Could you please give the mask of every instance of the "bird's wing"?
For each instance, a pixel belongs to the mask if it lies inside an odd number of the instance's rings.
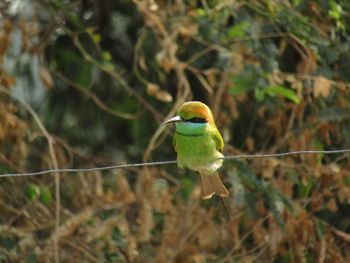
[[[217,128],[213,128],[211,133],[214,140],[216,144],[216,149],[220,151],[221,153],[223,150],[224,146],[224,142],[220,133]]]
[[[176,134],[174,134],[173,139],[173,146],[175,150],[175,152],[177,152],[177,148],[176,139]]]

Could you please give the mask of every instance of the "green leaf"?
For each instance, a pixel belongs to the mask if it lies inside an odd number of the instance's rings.
[[[13,171],[10,167],[4,166],[0,164],[0,173],[3,174],[8,173],[12,173]]]
[[[255,98],[259,101],[263,101],[265,99],[266,95],[267,94],[265,90],[261,88],[256,88],[254,91]]]
[[[322,109],[320,111],[318,115],[318,119],[321,121],[342,121],[350,118],[350,115],[348,109],[334,106],[335,107],[330,107]]]
[[[229,39],[237,37],[242,37],[246,35],[245,29],[251,25],[252,24],[248,21],[245,21],[240,24],[235,25],[231,27],[230,27],[227,33],[226,38]]]
[[[300,103],[300,99],[297,96],[294,90],[281,86],[272,86],[268,88],[268,93],[273,96],[278,95],[280,95],[298,104]]]
[[[319,238],[322,239],[325,237],[327,230],[327,226],[325,222],[321,220],[317,220],[319,219],[315,220],[315,224],[316,232]]]
[[[200,16],[204,16],[208,13],[204,10],[206,9],[201,8],[197,8],[197,10],[196,10],[198,15]]]
[[[128,246],[127,239],[126,241],[122,233],[118,227],[114,227],[112,231],[112,238],[115,243],[118,247],[125,248]]]
[[[91,37],[94,42],[94,43],[99,44],[101,42],[102,38],[100,34],[92,34]]]
[[[234,75],[230,78],[234,85],[229,88],[229,93],[232,95],[238,95],[248,91],[249,90],[254,88],[255,84],[252,79],[239,75]]]
[[[160,178],[155,181],[155,186],[154,184],[155,189],[160,190],[167,190],[169,188],[169,184],[168,183],[165,179]]]
[[[313,141],[313,146],[315,149],[316,150],[321,150],[319,151],[325,150],[323,145],[322,141],[315,139]],[[325,156],[325,154],[318,154],[317,157],[317,163],[318,165],[322,165],[322,161]]]
[[[180,179],[181,185],[181,190],[180,192],[182,197],[187,198],[192,193],[194,186],[194,182],[190,179],[192,178],[184,177]]]
[[[40,188],[41,192],[40,195],[40,199],[44,204],[49,205],[52,201],[52,197],[51,190],[47,187],[45,186]]]
[[[330,9],[328,12],[328,14],[336,20],[340,20],[341,18],[342,9],[341,5],[338,4],[334,1],[330,1],[330,3],[329,3],[331,8]]]
[[[345,176],[344,178],[343,176],[343,181],[346,186],[350,186],[350,176]]]
[[[37,262],[37,258],[36,254],[31,254],[27,257],[26,262],[27,263],[33,263]]]
[[[265,100],[266,96],[269,96],[274,97],[278,95],[286,98],[298,104],[300,101],[295,92],[291,89],[281,86],[261,86],[263,87],[258,87],[254,89],[255,94],[255,98],[259,101],[261,101]]]
[[[1,253],[0,254],[0,262],[9,262],[7,261],[8,259],[8,258],[5,254]]]
[[[39,197],[41,190],[40,192],[40,187],[36,185],[32,184],[28,185],[30,186],[27,186],[26,190],[26,194],[27,196],[30,200],[34,200]]]
[[[271,187],[267,187],[264,192],[265,200],[266,200],[266,204],[270,209],[280,227],[284,228],[285,227],[285,223],[282,216],[281,211],[281,206],[283,203],[279,199],[277,195],[275,190]]]
[[[6,236],[0,235],[0,247],[5,249],[7,250],[11,250],[16,246],[16,242],[13,238]]]
[[[294,215],[295,211],[292,201],[289,198],[285,196],[283,192],[277,189],[275,189],[276,194],[287,208],[288,208]]]
[[[306,184],[307,185],[303,185],[302,183],[299,184],[298,191],[298,195],[301,197],[305,197],[309,196],[309,195],[314,183],[313,184],[313,180],[310,178],[309,178]]]
[[[102,54],[102,57],[104,61],[108,62],[112,60],[112,56],[110,52],[106,51],[105,50]]]

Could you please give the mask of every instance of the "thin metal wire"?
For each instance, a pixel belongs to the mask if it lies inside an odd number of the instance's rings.
[[[160,165],[175,164],[177,163],[176,159],[171,161],[161,161],[144,163],[124,164],[111,166],[92,168],[88,168],[74,169],[70,168],[64,169],[55,169],[36,172],[28,173],[14,173],[0,174],[0,178],[5,177],[10,177],[31,176],[42,175],[51,173],[55,172],[60,173],[69,173],[84,172],[99,171],[117,169],[133,167],[153,166]],[[266,154],[244,155],[235,155],[225,156],[219,159],[229,160],[227,159],[245,159],[260,158],[279,157],[302,154],[326,154],[345,153],[350,152],[350,149],[342,149],[340,150],[331,150],[327,151],[323,150],[318,151],[318,150],[295,151],[291,152],[280,153],[274,154]]]
[[[84,172],[99,171],[116,169],[132,167],[148,166],[161,165],[170,164],[174,164],[178,161],[174,160],[172,161],[163,161],[144,163],[126,164],[110,166],[93,168],[88,168],[74,169],[70,168],[62,169],[55,169],[36,172],[28,173],[18,173],[0,174],[0,179],[1,177],[20,176],[31,176],[47,174],[55,172],[62,173],[69,173]]]
[[[225,156],[220,159],[231,159],[258,158],[278,157],[301,154],[328,154],[343,153],[350,152],[350,149],[342,149],[340,150],[328,150],[330,151],[322,150],[313,150],[297,151],[281,153],[273,154],[265,154],[245,155],[239,155]]]

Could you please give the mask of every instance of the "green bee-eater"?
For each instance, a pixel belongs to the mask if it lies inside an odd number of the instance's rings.
[[[178,110],[176,116],[164,122],[164,125],[175,121],[176,131],[172,142],[177,153],[177,163],[180,168],[185,167],[195,171],[199,172],[201,180],[201,199],[209,199],[215,194],[225,198],[228,194],[228,191],[221,181],[217,169],[221,167],[223,160],[218,158],[223,157],[222,152],[224,145],[222,137],[215,124],[211,109],[206,105],[197,101],[191,101],[183,104]]]

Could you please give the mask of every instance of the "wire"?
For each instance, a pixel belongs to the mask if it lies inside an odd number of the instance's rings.
[[[73,168],[47,170],[29,173],[14,173],[0,174],[0,178],[5,177],[10,177],[31,176],[42,175],[56,172],[57,173],[67,173],[86,172],[99,171],[117,169],[133,167],[153,166],[160,165],[175,164],[177,163],[176,159],[171,161],[160,161],[144,163],[124,164],[111,166],[99,167],[95,168],[91,168],[71,169]],[[350,152],[350,149],[342,149],[340,150],[328,150],[330,151],[322,150],[319,151],[317,150],[295,151],[291,152],[280,153],[274,154],[266,154],[244,155],[232,155],[221,157],[220,159],[228,160],[229,159],[245,159],[260,158],[279,157],[302,154],[326,154],[345,153]]]
[[[172,161],[163,161],[144,163],[126,164],[110,166],[93,168],[88,168],[74,169],[70,168],[62,169],[58,169],[46,170],[37,172],[27,173],[18,173],[0,174],[0,178],[2,177],[27,176],[31,176],[47,174],[55,172],[61,173],[68,172],[74,173],[79,172],[84,172],[99,171],[116,169],[132,167],[149,166],[159,165],[170,164],[174,164],[178,161],[174,160]]]
[[[225,156],[220,159],[231,159],[258,158],[278,157],[301,154],[326,154],[343,153],[350,152],[350,149],[342,149],[340,150],[328,150],[330,151],[322,150],[313,150],[297,151],[281,153],[273,154],[265,154],[245,155],[239,155]]]

